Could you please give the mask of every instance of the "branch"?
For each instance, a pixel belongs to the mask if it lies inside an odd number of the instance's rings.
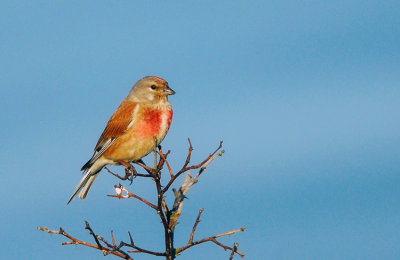
[[[165,252],[156,252],[141,248],[135,245],[130,232],[128,232],[130,241],[129,243],[121,241],[117,246],[113,231],[111,231],[111,243],[99,235],[95,234],[87,221],[85,221],[85,228],[94,239],[95,244],[82,241],[68,234],[61,228],[58,230],[51,230],[44,227],[38,227],[39,230],[52,234],[58,234],[70,239],[61,245],[78,244],[94,248],[102,251],[104,255],[112,254],[121,258],[128,259],[132,259],[127,253],[144,253],[157,256],[164,256],[169,260],[175,259],[178,254],[193,246],[207,242],[212,242],[226,250],[231,250],[230,260],[232,260],[236,254],[242,257],[245,255],[237,251],[239,244],[235,242],[231,248],[215,240],[220,237],[227,236],[244,231],[245,227],[194,241],[194,236],[202,214],[204,209],[200,209],[189,237],[187,244],[180,248],[174,249],[174,232],[183,208],[183,202],[188,192],[193,185],[196,184],[199,177],[206,169],[211,162],[224,153],[224,150],[220,150],[222,147],[222,140],[216,150],[212,153],[199,164],[189,166],[193,149],[190,139],[188,139],[189,145],[188,153],[185,161],[181,169],[175,175],[173,172],[167,158],[171,151],[164,154],[155,137],[154,156],[154,163],[153,168],[146,165],[141,159],[134,162],[145,170],[147,174],[138,174],[132,164],[122,161],[117,161],[125,167],[125,177],[114,173],[106,167],[104,168],[112,175],[122,180],[130,180],[132,182],[135,177],[150,177],[154,181],[157,192],[157,204],[152,204],[147,200],[129,191],[121,185],[114,186],[117,195],[108,195],[106,196],[122,199],[134,198],[144,203],[148,206],[157,211],[162,223],[164,230]],[[165,193],[177,179],[180,175],[194,169],[199,169],[193,178],[190,173],[187,173],[182,184],[178,190],[173,189],[175,198],[172,209],[169,210],[164,197]],[[167,185],[163,188],[161,180],[162,176],[161,171],[166,163],[170,177]],[[126,252],[120,248],[127,247],[134,249]]]
[[[158,178],[154,178],[157,190],[158,197],[157,208],[157,212],[159,215],[161,219],[164,229],[164,235],[165,239],[166,251],[167,256],[171,255],[170,254],[171,246],[170,234],[170,230],[165,214],[163,206],[165,204],[162,192],[161,191],[161,186],[160,179]]]
[[[153,174],[154,169],[151,168],[146,165],[142,160],[139,160],[134,163],[140,166],[146,170],[149,174]],[[154,176],[149,176],[152,177]]]
[[[164,228],[165,247],[166,251],[165,251],[167,258],[170,258],[173,247],[171,241],[170,233],[171,231],[168,225],[167,219],[166,215],[167,211],[166,205],[162,191],[160,177],[161,179],[161,172],[160,172],[162,165],[157,163],[157,150],[156,152],[157,145],[157,141],[156,139],[156,144],[154,148],[154,166],[156,168],[152,170],[153,178],[154,179],[157,191],[157,212],[160,217],[162,223]]]
[[[212,242],[218,245],[226,250],[234,251],[236,251],[234,252],[242,257],[244,257],[244,254],[234,250],[234,248],[232,248],[221,243],[216,240],[216,238],[224,236],[229,236],[235,233],[242,232],[245,230],[245,227],[242,227],[242,228],[235,230],[230,231],[212,236],[211,236],[207,238],[201,239],[186,245],[180,248],[176,249],[176,253],[180,253],[189,248],[196,245],[206,242]]]
[[[162,191],[162,193],[165,193],[176,179],[183,173],[187,171],[192,169],[196,169],[201,167],[214,156],[216,152],[222,148],[222,141],[220,141],[220,143],[217,149],[204,160],[204,161],[197,165],[195,165],[188,167],[186,166],[190,163],[191,153],[193,149],[192,145],[191,144],[190,139],[188,139],[190,145],[188,155],[184,165],[180,171],[177,174],[173,176],[165,187]]]
[[[100,243],[95,234],[91,228],[88,222],[86,220],[85,223],[85,229],[89,230],[90,235],[92,235],[95,241],[99,248],[99,249],[103,250],[103,246]]]
[[[132,248],[136,249],[136,251],[127,251],[130,253],[145,253],[157,256],[166,256],[166,254],[164,253],[150,251],[139,247],[134,244],[132,237],[130,233],[131,232],[128,232],[130,239],[130,244],[123,242],[120,243],[120,247],[123,246],[131,247]]]
[[[107,172],[116,177],[122,180],[131,180],[132,182],[132,176],[137,177],[135,176],[146,177],[152,177],[151,175],[147,174],[141,174],[136,172],[134,173],[130,173],[129,167],[127,168],[125,168],[125,176],[123,177],[117,174],[112,172],[111,170],[106,167],[103,168],[106,169]]]
[[[233,260],[235,253],[237,253],[237,251],[239,244],[238,243],[234,243],[232,252],[230,256],[230,259],[228,260]],[[242,255],[241,257],[243,257]]]
[[[188,243],[188,244],[192,244],[193,242],[194,234],[196,230],[197,226],[200,221],[200,219],[201,215],[204,210],[204,208],[201,208],[199,211],[199,212],[193,227],[190,236]]]
[[[178,191],[172,190],[174,191],[175,199],[173,206],[173,208],[170,213],[169,224],[170,227],[174,227],[177,223],[178,218],[180,217],[183,205],[183,201],[186,197],[185,195],[187,194],[189,190],[197,181],[197,180],[203,171],[204,172],[210,163],[215,159],[220,156],[224,153],[224,149],[217,154],[210,157],[208,159],[203,165],[195,176],[195,177],[192,178],[190,174],[187,174],[184,181],[182,185],[179,189]]]
[[[202,209],[204,208],[200,209],[192,230],[188,243],[184,246],[175,250],[177,251],[175,252],[179,253],[193,246],[206,242],[212,242],[225,249],[225,250],[229,250],[232,251],[230,260],[231,259],[233,259],[232,253],[234,255],[235,253],[241,256],[242,257],[244,257],[244,254],[237,251],[238,244],[236,242],[232,248],[221,243],[216,240],[216,238],[224,236],[229,236],[236,233],[245,231],[245,227],[243,227],[239,229],[230,231],[212,236],[202,239],[193,242],[194,234],[196,230],[197,226],[200,221],[201,214],[203,213],[204,209]]]
[[[188,138],[189,147],[188,152],[188,154],[185,162],[182,168],[181,169],[187,168],[186,167],[190,162],[191,156],[191,152],[192,154],[193,149],[190,138]]]
[[[157,206],[149,202],[141,197],[134,194],[130,192],[120,184],[119,186],[115,185],[114,187],[116,191],[117,195],[108,195],[106,196],[113,197],[114,197],[122,199],[127,199],[132,197],[137,199],[143,202],[147,205],[156,210],[157,210]],[[126,195],[122,195],[122,192],[126,192],[127,193]]]
[[[38,227],[38,231],[39,230],[46,232],[50,234],[59,234],[66,237],[72,241],[67,242],[63,242],[62,245],[77,244],[86,246],[94,248],[102,251],[104,255],[111,254],[112,254],[121,258],[129,260],[134,260],[129,255],[121,250],[117,251],[113,249],[107,248],[97,244],[97,245],[85,242],[73,237],[65,232],[62,228],[61,226],[58,231],[56,230],[51,230],[45,227]]]
[[[158,152],[158,153],[160,156],[162,160],[160,160],[160,163],[164,164],[164,162],[166,163],[171,177],[171,179],[174,175],[171,168],[169,163],[166,158],[167,156],[170,152],[170,150],[165,154],[163,154],[161,148]],[[161,171],[162,166],[163,165],[159,165],[158,168],[160,168]]]

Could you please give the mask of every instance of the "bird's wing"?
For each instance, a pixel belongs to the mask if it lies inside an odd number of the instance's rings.
[[[81,170],[85,170],[89,168],[110,146],[113,142],[127,130],[134,119],[133,116],[135,108],[137,105],[137,103],[128,100],[124,100],[118,108],[111,117],[106,126],[98,141],[94,150],[94,153],[91,159],[83,166]]]

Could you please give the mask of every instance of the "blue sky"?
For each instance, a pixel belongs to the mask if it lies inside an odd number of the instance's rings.
[[[100,175],[86,200],[65,204],[81,176],[79,169],[90,157],[94,146],[108,119],[136,81],[147,74],[166,78],[177,94],[169,98],[174,108],[173,124],[163,144],[164,149],[172,149],[171,162],[175,171],[181,166],[186,154],[188,136],[194,145],[193,162],[199,161],[224,140],[226,154],[213,163],[189,193],[176,235],[178,245],[186,242],[199,208],[205,208],[196,238],[246,226],[247,231],[221,240],[229,245],[238,242],[247,259],[398,259],[400,255],[399,159],[400,155],[400,3],[396,1],[163,1],[2,1],[0,11],[0,94],[2,98],[0,113],[2,195],[0,220],[2,233],[0,259],[94,259],[102,254],[89,248],[59,245],[66,239],[36,231],[37,226],[60,227],[84,240],[92,240],[84,229],[84,220],[88,220],[95,231],[107,237],[112,229],[118,240],[127,240],[127,230],[131,231],[138,245],[156,250],[163,249],[161,225],[156,215],[137,201],[117,201],[105,196],[118,181],[105,173]],[[179,259],[227,259],[230,254],[212,244],[203,244],[184,253]],[[154,194],[154,187],[145,180],[136,180],[130,190],[150,199]],[[138,255],[135,259],[155,259]]]

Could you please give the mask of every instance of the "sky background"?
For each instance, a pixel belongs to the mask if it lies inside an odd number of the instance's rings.
[[[163,250],[162,226],[156,213],[136,200],[117,200],[104,196],[113,193],[113,185],[120,182],[103,171],[85,200],[76,200],[66,207],[66,202],[81,177],[80,168],[91,157],[93,148],[107,121],[136,81],[147,74],[164,77],[178,94],[169,98],[174,108],[173,124],[163,144],[164,150],[171,149],[170,161],[175,171],[184,163],[190,137],[194,147],[193,162],[199,162],[223,140],[226,153],[212,164],[189,193],[176,233],[176,246],[183,245],[187,240],[199,209],[206,208],[194,239],[246,226],[246,231],[220,240],[229,245],[238,242],[247,259],[400,259],[400,253],[400,5],[400,1],[342,1],[2,1],[0,5],[0,119],[1,227],[0,259],[103,259],[101,252],[81,246],[60,246],[67,239],[37,231],[37,225],[55,229],[60,226],[82,240],[93,241],[84,228],[84,220],[88,220],[95,231],[110,240],[109,230],[113,230],[117,240],[128,240],[127,231],[132,232],[136,245],[157,251]],[[229,253],[211,243],[195,247],[183,253],[178,259],[229,259]],[[154,187],[149,181],[136,179],[130,190],[154,202]],[[145,255],[136,255],[134,259],[158,259]]]

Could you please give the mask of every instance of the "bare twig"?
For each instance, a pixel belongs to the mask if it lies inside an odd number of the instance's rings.
[[[158,144],[157,139],[158,138],[154,137],[155,141],[155,145],[153,150],[154,158],[154,165],[153,170],[158,168],[157,165],[158,165],[157,162],[157,146]]]
[[[142,177],[153,177],[149,174],[145,174],[135,173],[133,174],[129,173],[129,169],[127,168],[125,168],[125,176],[123,177],[113,172],[109,169],[106,167],[103,168],[106,169],[107,172],[116,177],[122,180],[130,180],[130,178],[132,175]]]
[[[180,253],[195,245],[207,242],[212,242],[226,250],[231,251],[230,258],[232,260],[236,254],[242,257],[245,255],[237,251],[239,244],[234,243],[232,248],[217,241],[217,238],[224,236],[229,236],[236,233],[244,231],[244,227],[215,235],[194,241],[194,236],[202,214],[204,209],[200,209],[194,224],[187,244],[177,249],[174,248],[174,232],[183,208],[183,202],[188,192],[193,185],[196,184],[199,177],[206,169],[211,162],[224,153],[224,150],[219,151],[222,147],[222,140],[216,150],[207,157],[199,164],[189,166],[193,149],[190,139],[188,139],[189,145],[188,153],[185,161],[181,169],[175,175],[167,159],[170,152],[164,153],[155,139],[153,168],[149,167],[140,159],[134,163],[142,167],[148,174],[141,174],[137,173],[134,167],[129,163],[121,161],[120,163],[125,166],[125,177],[114,173],[106,167],[104,168],[112,175],[122,180],[130,180],[132,182],[135,177],[150,177],[154,181],[157,192],[157,204],[152,204],[147,200],[129,191],[121,185],[114,185],[117,195],[108,195],[106,196],[122,199],[134,198],[139,200],[148,206],[157,211],[164,229],[165,252],[157,252],[141,248],[134,244],[131,233],[129,231],[129,243],[123,242],[117,243],[113,231],[111,231],[111,243],[99,235],[95,234],[87,221],[85,221],[85,227],[89,232],[95,241],[95,244],[85,242],[77,239],[68,234],[60,227],[60,230],[51,230],[44,227],[38,227],[38,229],[51,234],[59,234],[69,239],[70,241],[63,242],[62,245],[78,244],[94,248],[102,251],[104,255],[112,254],[121,258],[128,259],[132,259],[127,253],[144,253],[157,256],[163,256],[169,260],[173,260]],[[164,197],[165,193],[177,179],[182,174],[194,169],[198,169],[197,173],[192,177],[191,173],[187,173],[183,182],[178,190],[173,189],[175,199],[171,210],[169,210]],[[166,163],[170,177],[164,189],[161,180],[161,171]],[[133,249],[126,252],[122,250],[123,246]]]
[[[121,242],[120,245],[130,247],[135,249],[137,250],[131,251],[127,251],[130,253],[145,253],[157,256],[166,256],[166,254],[164,253],[156,252],[147,250],[139,247],[134,244],[132,237],[130,232],[128,232],[130,240],[130,244],[124,243],[126,242]]]
[[[190,143],[189,152],[187,158],[184,165],[180,171],[172,177],[168,183],[162,191],[162,193],[165,193],[176,179],[183,173],[187,171],[192,169],[196,169],[201,167],[212,157],[213,157],[216,152],[222,148],[222,144],[223,142],[221,141],[217,149],[211,154],[202,162],[199,164],[188,167],[186,166],[189,164],[191,156],[191,153],[193,149],[189,138],[189,145]]]
[[[89,230],[90,235],[92,235],[95,241],[99,248],[99,249],[103,250],[103,246],[100,243],[95,234],[91,228],[88,222],[86,220],[85,223],[85,229]]]
[[[168,170],[170,174],[171,177],[171,179],[174,175],[167,159],[166,160],[166,156],[171,152],[169,151],[165,154],[163,154],[161,148],[158,153],[160,156],[162,160],[159,161],[162,162],[162,161],[166,163],[168,168]],[[158,167],[160,168],[160,164]]]
[[[163,168],[163,166],[166,161],[167,157],[170,153],[171,151],[169,150],[164,154],[162,150],[162,148],[159,144],[158,148],[158,152],[156,152],[160,155],[160,159],[158,165],[157,164],[157,169],[159,169],[161,171]]]
[[[153,174],[154,168],[153,170],[150,166],[149,168],[146,164],[143,164],[145,163],[141,160],[137,161],[134,163],[140,166],[146,170],[149,174]],[[153,177],[152,175],[151,177]]]
[[[115,240],[113,235],[113,231],[111,229],[111,234],[113,246],[116,247],[116,245]]]
[[[141,197],[134,194],[130,192],[125,188],[121,185],[118,186],[116,185],[113,187],[120,192],[117,192],[117,195],[108,195],[106,196],[113,197],[123,199],[131,198],[132,197],[137,199],[143,202],[147,205],[156,210],[157,210],[157,206],[149,202]],[[122,192],[128,193],[126,195],[122,195]]]
[[[162,205],[164,205],[165,204],[163,195],[161,191],[161,186],[160,179],[158,178],[154,178],[156,186],[158,196],[157,207],[157,212],[159,215],[162,223],[164,227],[164,232],[166,249],[166,253],[167,257],[169,257],[171,253],[171,247],[170,230],[164,210]]]
[[[190,162],[191,156],[191,152],[192,154],[193,149],[190,138],[188,138],[189,147],[188,152],[188,154],[184,164],[182,168],[180,169],[183,169],[187,167],[187,166]]]
[[[234,249],[230,247],[222,244],[217,241],[216,238],[224,236],[228,236],[238,232],[243,232],[245,229],[245,227],[242,227],[242,228],[235,230],[230,231],[219,234],[195,241],[180,248],[176,249],[176,252],[179,253],[193,246],[206,242],[213,242],[218,245],[222,247],[226,250],[232,250]],[[236,253],[242,257],[244,257],[244,254],[237,251],[234,253]]]
[[[85,242],[73,237],[65,232],[61,227],[58,231],[56,230],[51,230],[45,227],[38,227],[39,230],[52,234],[59,234],[66,237],[72,241],[64,242],[63,241],[62,245],[78,244],[94,248],[102,251],[103,253],[106,252],[106,254],[112,254],[121,258],[129,260],[134,260],[128,254],[119,252],[120,251],[115,251],[112,249],[101,247],[103,246],[100,247],[97,245],[91,243]]]
[[[204,208],[201,208],[199,211],[199,212],[193,227],[190,236],[188,243],[188,244],[192,244],[194,236],[194,234],[196,230],[197,226],[200,221],[200,219],[201,215],[204,210]]]
[[[173,250],[173,246],[170,234],[171,234],[171,231],[168,225],[166,213],[165,209],[166,205],[164,199],[161,186],[161,180],[160,168],[155,168],[159,165],[163,165],[157,164],[157,150],[156,152],[157,144],[157,139],[155,139],[156,143],[155,147],[154,148],[154,169],[152,169],[153,178],[155,182],[156,187],[158,196],[157,203],[157,212],[160,217],[162,223],[164,228],[165,247],[166,251],[165,252],[168,259],[171,258],[171,251]]]
[[[183,201],[186,196],[184,196],[188,193],[189,189],[197,182],[197,180],[203,171],[204,172],[209,164],[215,159],[220,156],[224,153],[224,149],[217,154],[212,156],[208,159],[208,160],[200,169],[193,179],[190,174],[187,174],[184,181],[182,185],[179,189],[178,191],[174,191],[175,199],[171,213],[170,211],[169,226],[172,228],[176,225],[179,218],[180,217],[183,205]]]
[[[232,249],[233,247],[229,260],[233,260],[234,256],[237,251],[239,244],[238,243],[234,243]]]
[[[109,243],[109,242],[99,235],[96,235],[96,238],[104,243],[108,248],[113,249],[113,250],[121,253],[126,255],[128,254],[123,251],[121,249],[122,246],[117,247],[116,245],[113,245]],[[103,251],[104,256],[109,254],[109,252]]]

